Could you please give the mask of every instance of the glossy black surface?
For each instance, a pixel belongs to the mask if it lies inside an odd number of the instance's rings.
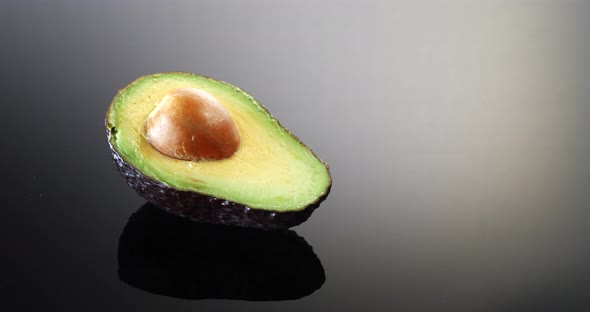
[[[590,311],[590,191],[590,81],[589,2],[579,1],[212,1],[0,1],[0,116],[1,120],[0,311],[532,311]],[[270,112],[329,164],[334,182],[330,196],[296,232],[312,247],[324,270],[325,282],[314,292],[297,300],[255,301],[216,299],[190,300],[155,294],[133,287],[119,279],[118,243],[130,218],[145,202],[118,176],[105,139],[104,114],[116,91],[140,75],[164,71],[188,71],[226,80],[255,96]],[[193,249],[188,249],[189,258],[197,256]]]
[[[321,287],[325,280],[325,274],[320,261],[304,239],[291,230],[264,230],[193,222],[171,214],[151,204],[145,204],[137,212],[132,215],[120,238],[118,252],[118,270],[120,279],[132,286],[152,293],[185,299],[225,299],[255,301],[274,301],[298,299],[309,295]]]

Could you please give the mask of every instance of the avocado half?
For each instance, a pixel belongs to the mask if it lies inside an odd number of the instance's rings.
[[[118,273],[120,280],[135,288],[156,294],[191,300],[206,299],[222,299],[256,301],[294,300],[310,295],[322,286],[326,279],[322,263],[305,239],[292,230],[265,230],[192,222],[165,212],[148,203],[144,205],[131,216],[120,237],[118,251]]]
[[[201,222],[270,229],[284,228],[297,225],[307,220],[311,214],[328,195],[332,183],[328,167],[308,148],[286,129],[259,103],[251,96],[240,89],[225,82],[189,73],[160,73],[141,77],[119,91],[111,104],[106,117],[108,143],[118,169],[129,185],[151,203],[171,213]],[[163,111],[162,103],[178,90],[195,90],[216,101],[222,108],[235,127],[239,141],[235,146],[235,150],[221,157],[186,159],[185,140],[181,146],[174,147],[174,137],[166,137],[165,129],[172,133],[171,118],[163,118],[159,125],[164,134],[158,143],[173,146],[171,154],[158,146],[148,134],[147,121],[157,112]],[[175,131],[190,135],[189,145],[196,139],[204,141],[213,138],[206,144],[223,146],[225,137],[189,132],[210,121],[204,119],[187,121],[188,126],[176,125]],[[183,111],[176,115],[176,119],[192,114],[196,108],[191,112]],[[200,118],[216,119],[205,111]]]

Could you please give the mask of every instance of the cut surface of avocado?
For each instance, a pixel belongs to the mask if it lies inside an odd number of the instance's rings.
[[[301,210],[314,203],[327,192],[331,184],[331,178],[326,164],[319,160],[309,149],[287,130],[280,125],[254,98],[238,88],[227,83],[193,74],[179,73],[164,73],[142,77],[121,90],[114,100],[107,114],[107,126],[110,130],[109,141],[123,160],[151,179],[181,191],[190,191],[241,204],[253,208],[281,212]],[[233,154],[223,159],[203,160],[188,160],[171,157],[156,149],[148,140],[146,134],[146,120],[167,95],[188,88],[199,90],[214,97],[229,114],[239,133],[239,145]]]

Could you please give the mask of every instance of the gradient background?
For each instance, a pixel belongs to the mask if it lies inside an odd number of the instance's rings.
[[[0,86],[2,97],[2,209],[0,221],[0,302],[2,310],[147,311],[191,311],[240,309],[246,311],[527,311],[590,311],[590,226],[590,138],[590,2],[584,1],[153,1],[48,1],[4,0],[0,2]],[[321,289],[298,301],[261,303],[215,300],[189,301],[153,295],[130,287],[117,279],[116,253],[119,236],[129,216],[145,202],[125,184],[114,168],[106,143],[103,117],[114,94],[137,76],[164,71],[194,72],[228,81],[248,91],[331,166],[334,183],[331,195],[309,221],[294,229],[312,246],[324,265],[327,280]]]

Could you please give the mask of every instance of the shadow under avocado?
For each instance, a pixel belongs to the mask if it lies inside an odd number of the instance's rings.
[[[124,282],[136,288],[156,294],[186,299],[230,299],[256,301],[289,300],[301,298],[310,294],[321,287],[325,280],[324,270],[320,261],[309,244],[292,230],[280,231],[266,231],[253,229],[196,223],[173,215],[147,203],[131,216],[121,235],[118,252],[119,278]]]

